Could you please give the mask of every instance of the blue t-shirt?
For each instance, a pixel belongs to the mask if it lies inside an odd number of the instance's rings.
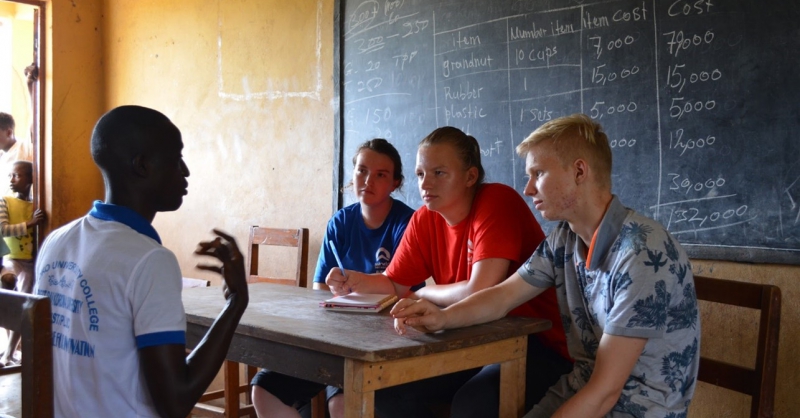
[[[323,283],[331,268],[338,266],[329,244],[329,240],[333,241],[346,269],[367,273],[382,273],[389,264],[401,240],[407,225],[414,211],[402,202],[393,199],[392,208],[381,226],[376,229],[368,229],[363,220],[360,203],[356,203],[339,210],[328,222],[325,238],[322,243],[314,277],[314,282]]]

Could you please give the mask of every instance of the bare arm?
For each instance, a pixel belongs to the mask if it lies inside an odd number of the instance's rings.
[[[574,417],[603,417],[611,410],[618,400],[626,383],[645,346],[648,339],[617,336],[604,333],[600,341],[594,370],[586,386],[581,389],[560,408],[553,417],[557,418]]]
[[[335,295],[344,295],[355,292],[365,294],[373,293],[376,294],[395,294],[399,296],[403,296],[407,294],[410,287],[401,285],[392,281],[385,275],[381,273],[376,273],[368,274],[349,270],[345,270],[346,276],[343,274],[341,268],[333,267],[326,278],[326,283]]]
[[[426,299],[440,306],[449,306],[464,299],[472,294],[495,285],[503,281],[507,277],[510,261],[502,258],[489,258],[474,263],[472,269],[471,276],[468,280],[451,284],[426,286],[416,291],[417,297]]]
[[[532,286],[523,280],[518,274],[514,273],[511,277],[499,284],[478,292],[444,309],[439,308],[428,300],[422,299],[418,300],[404,299],[399,302],[392,308],[391,313],[395,319],[395,327],[398,333],[402,334],[406,332],[406,326],[411,326],[427,332],[456,328],[487,322],[504,317],[510,310],[546,290]]]
[[[35,62],[24,68],[24,73],[30,98],[31,108],[31,114],[34,114],[36,109],[35,106],[36,101],[35,94],[35,84],[38,80],[39,74],[39,70]],[[30,138],[33,143],[35,135],[34,136],[35,131],[34,124],[35,118],[32,119],[30,126]]]
[[[225,279],[224,293],[227,303],[200,343],[187,357],[185,346],[180,344],[163,345],[148,347],[139,350],[141,364],[147,386],[157,410],[162,417],[186,417],[216,375],[224,359],[239,321],[247,306],[249,300],[243,258],[233,238],[216,230],[214,232],[221,237],[209,242],[201,242],[196,254],[214,257],[222,262],[222,266],[198,265],[200,269],[217,272]]]
[[[16,224],[9,224],[9,214],[7,204],[5,198],[0,198],[0,235],[3,237],[15,237],[27,235],[27,224],[23,222]]]

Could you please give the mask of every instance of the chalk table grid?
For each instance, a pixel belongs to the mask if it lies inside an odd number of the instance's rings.
[[[330,292],[264,283],[250,285],[250,303],[239,325],[228,353],[228,359],[327,384],[344,387],[347,417],[374,417],[374,391],[382,388],[494,363],[501,363],[501,394],[500,417],[522,416],[524,412],[525,358],[527,347],[527,335],[551,328],[550,320],[528,318],[506,318],[486,324],[433,334],[425,334],[412,330],[404,337],[395,333],[388,309],[379,314],[367,314],[323,311],[318,302],[330,297]],[[225,303],[220,287],[184,289],[183,300],[187,318],[187,346],[194,347],[202,338]]]
[[[612,188],[625,205],[661,222],[694,258],[793,264],[800,264],[800,148],[794,134],[798,128],[800,84],[798,53],[800,38],[797,8],[794,2],[675,0],[586,0],[402,1],[338,0],[341,10],[337,36],[337,95],[340,99],[338,134],[339,187],[349,182],[349,160],[361,142],[376,136],[392,141],[405,161],[414,161],[419,141],[435,128],[448,125],[461,129],[478,139],[487,182],[502,182],[522,193],[526,183],[525,162],[514,149],[531,132],[549,120],[581,111],[603,125],[613,154]],[[413,208],[423,204],[415,192],[400,197]],[[405,178],[414,178],[414,163],[406,165]],[[340,194],[344,204],[355,202],[349,193]],[[547,232],[556,224],[543,222]]]

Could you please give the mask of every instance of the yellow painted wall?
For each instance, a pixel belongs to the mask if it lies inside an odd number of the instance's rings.
[[[198,261],[192,254],[198,241],[209,238],[212,226],[234,233],[244,251],[249,225],[310,228],[311,252],[309,264],[313,270],[326,223],[331,214],[333,142],[332,77],[333,0],[243,0],[239,1],[195,0],[116,0],[105,2],[104,40],[103,54],[106,65],[106,106],[137,104],[161,110],[181,129],[184,140],[184,157],[190,169],[189,193],[178,212],[158,214],[154,223],[166,246],[176,252],[185,276],[218,279],[193,268]]]
[[[228,0],[75,0],[71,2],[56,1],[51,22],[59,38],[53,46],[52,106],[54,114],[66,117],[54,120],[51,135],[54,151],[53,200],[64,199],[53,216],[59,223],[83,214],[93,198],[103,197],[99,177],[88,158],[88,136],[95,119],[106,109],[128,103],[154,107],[169,116],[183,132],[185,145],[184,155],[191,171],[189,194],[179,212],[159,214],[154,222],[166,245],[175,252],[186,276],[209,277],[192,269],[197,261],[191,254],[197,241],[206,238],[212,225],[234,232],[242,245],[249,225],[308,227],[311,231],[311,255],[309,265],[313,268],[325,224],[331,212],[333,154],[332,67],[333,0],[240,0],[235,2]],[[800,334],[800,267],[756,265],[694,260],[696,274],[778,284],[783,290],[784,303],[775,415],[785,417],[800,416],[800,401],[793,395],[800,375],[800,360],[792,353]],[[693,417],[748,417],[748,399],[701,384],[691,410]],[[752,353],[750,336],[720,336],[713,322],[704,323],[703,352],[728,351],[738,358]],[[731,319],[723,312],[714,318]]]
[[[54,0],[47,3],[46,71],[45,126],[44,156],[45,209],[49,215],[49,228],[55,228],[87,213],[94,200],[103,198],[104,193],[101,177],[91,158],[89,147],[91,132],[95,122],[104,111],[104,93],[105,87],[102,48],[102,0],[83,0],[69,1]]]
[[[33,40],[33,7],[25,5],[2,2],[0,6],[0,17],[8,19],[11,29],[12,44],[10,54],[10,63],[2,63],[10,66],[11,86],[11,109],[2,109],[2,111],[11,113],[15,120],[16,126],[15,135],[19,141],[30,141],[29,127],[31,118],[30,103],[24,72],[24,68],[32,62]],[[3,178],[8,173],[2,173]]]
[[[30,142],[30,131],[29,129],[32,118],[30,95],[27,89],[26,78],[24,74],[24,68],[33,62],[32,56],[33,46],[32,33],[33,35],[33,23],[29,20],[18,20],[14,22],[13,32],[14,44],[13,50],[12,95],[13,99],[12,106],[12,115],[14,116],[16,125],[15,136],[20,141]]]

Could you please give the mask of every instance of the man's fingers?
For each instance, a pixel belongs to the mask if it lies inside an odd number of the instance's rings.
[[[198,247],[195,251],[195,254],[211,256],[216,258],[224,262],[229,260],[233,260],[239,255],[238,250],[234,245],[223,243],[221,238],[217,237],[212,241],[203,241],[198,243]]]
[[[414,316],[412,317],[400,318],[404,320],[406,326],[411,327],[423,333],[430,333],[434,331],[427,326],[434,320],[429,316]]]
[[[398,334],[403,335],[407,333],[409,327],[410,327],[422,333],[430,333],[435,332],[425,326],[420,324],[420,320],[426,317],[396,317],[394,320],[394,328]]]
[[[426,327],[418,326],[412,326],[412,328],[413,328],[420,332],[425,333],[432,333],[435,332],[431,330]]]
[[[209,256],[217,258],[219,258],[219,256],[214,248],[208,248],[206,249],[197,249],[194,253],[197,255],[205,256]]]
[[[420,300],[416,300],[404,298],[397,302],[393,307],[390,312],[390,314],[398,318],[407,318],[410,316],[414,316],[422,314],[426,311],[426,307],[424,305]]]
[[[195,266],[197,269],[202,270],[214,272],[220,274],[222,274],[222,268],[218,266],[203,264],[199,264]]]
[[[405,320],[404,318],[395,318],[394,321],[394,327],[397,333],[401,335],[405,334],[406,333]]]
[[[233,254],[234,256],[239,253],[239,250],[235,240],[232,236],[218,229],[214,228],[212,231],[227,242],[223,245],[227,247],[229,245],[231,250],[233,250]]]
[[[234,241],[234,238],[228,234],[218,229],[214,228],[213,227],[212,232],[215,234],[223,238],[227,241],[232,242]]]
[[[216,247],[220,245],[219,237],[212,241],[202,241],[198,243],[198,247],[195,251],[196,254],[212,255],[211,253]]]
[[[407,306],[408,306],[408,303],[406,303],[406,299],[400,299],[399,301],[394,304],[390,311],[390,315],[395,316]]]

